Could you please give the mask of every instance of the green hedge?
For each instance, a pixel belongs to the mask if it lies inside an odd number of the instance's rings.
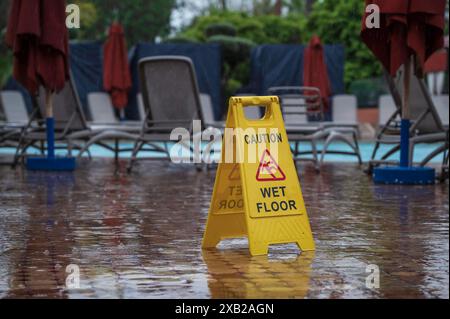
[[[232,37],[236,36],[237,31],[235,27],[232,24],[228,23],[218,23],[216,24],[210,24],[205,30],[205,36],[208,38],[218,35],[224,35]]]
[[[245,12],[221,11],[212,11],[206,15],[197,17],[192,24],[179,34],[203,42],[211,42],[210,37],[220,40],[226,47],[225,69],[230,72],[223,81],[228,82],[232,79],[233,85],[225,84],[229,92],[231,86],[235,87],[237,83],[246,84],[248,80],[248,75],[244,75],[242,71],[249,69],[249,56],[243,57],[248,51],[240,52],[234,51],[235,47],[230,41],[230,37],[237,37],[239,42],[245,39],[255,44],[307,44],[312,35],[317,34],[325,44],[339,43],[345,46],[346,53],[345,72],[345,82],[347,91],[354,81],[369,78],[375,78],[381,75],[382,68],[380,64],[360,39],[359,35],[361,24],[361,19],[364,9],[364,1],[358,0],[335,0],[331,1],[315,1],[311,15],[307,16],[300,13],[292,13],[287,16],[265,15],[253,16]],[[235,36],[233,35],[232,28],[236,30]],[[232,65],[238,61],[240,61],[237,65]]]
[[[223,58],[233,67],[237,65],[243,61],[247,60],[250,55],[252,47],[254,46],[254,43],[246,38],[234,37],[226,35],[215,35],[207,39],[207,43],[217,43],[221,45],[222,49]]]

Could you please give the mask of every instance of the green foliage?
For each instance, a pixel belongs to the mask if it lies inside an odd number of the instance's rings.
[[[229,23],[218,23],[216,24],[212,24],[208,26],[205,30],[205,34],[207,38],[218,35],[224,35],[232,37],[236,36],[237,29],[231,24]]]
[[[0,88],[3,86],[11,74],[12,70],[12,59],[13,61],[12,54],[9,52],[5,53],[0,55]]]
[[[219,43],[222,47],[222,53],[225,61],[233,68],[240,63],[248,58],[250,54],[251,50],[255,43],[247,39],[238,37],[234,37],[226,35],[215,35],[207,39],[207,43]]]
[[[216,11],[212,10],[208,15],[197,17],[191,25],[178,35],[196,39],[200,42],[221,44],[223,51],[224,62],[223,75],[223,93],[227,96],[234,94],[236,90],[249,81],[250,67],[250,53],[253,46],[257,44],[270,43],[300,43],[304,33],[303,28],[306,22],[303,16],[297,14],[293,14],[286,17],[282,17],[274,15],[261,15],[253,16],[245,12],[225,11]]]
[[[179,43],[177,44],[186,43],[198,43],[198,41],[197,40],[186,36],[180,35],[177,36],[165,39],[163,42],[166,43]]]
[[[117,20],[124,26],[127,41],[130,46],[142,41],[149,42],[153,42],[157,36],[167,36],[170,31],[170,18],[172,9],[175,7],[176,0],[135,0],[131,1],[115,0],[78,0],[76,3],[80,5],[81,15],[81,29],[78,31],[72,31],[72,35],[78,39],[104,39],[107,34],[107,30],[109,26],[113,21]]]
[[[2,0],[0,3],[0,12],[3,14],[0,14],[0,73],[0,89],[4,83],[11,73],[12,65],[12,56],[5,43],[4,39],[6,32],[7,20],[7,16],[9,12],[9,4],[10,0]]]
[[[291,15],[287,17],[281,17],[273,15],[259,16],[258,19],[263,25],[263,31],[267,40],[263,43],[280,43],[284,44],[295,43],[301,43],[304,37],[304,18],[300,15]]]
[[[209,35],[206,30],[215,25],[232,25],[237,31],[236,36],[248,39],[257,44],[268,43],[297,43],[302,40],[303,30],[306,21],[304,17],[300,15],[291,15],[283,17],[272,15],[252,16],[244,12],[225,11],[227,12],[212,11],[209,15],[201,16],[196,18],[191,26],[180,33],[197,39],[200,41],[206,41]],[[225,35],[231,35],[226,33],[219,33]]]
[[[381,65],[361,40],[359,35],[361,26],[361,18],[364,11],[364,1],[356,0],[336,0],[334,1],[321,1],[316,2],[306,24],[306,31],[309,39],[313,34],[317,34],[321,39],[323,43],[339,43],[344,45],[346,51],[345,74],[345,81],[347,89],[353,81],[360,79],[364,79],[381,75],[382,69]]]
[[[386,82],[382,76],[377,78],[369,78],[356,80],[352,82],[349,88],[349,92],[357,96],[359,107],[373,107],[378,105],[378,97],[383,94],[387,94],[388,90]]]
[[[78,0],[73,3],[78,5],[80,9],[80,29],[69,29],[69,37],[72,39],[89,39],[93,36],[91,33],[98,15],[97,9],[93,2],[88,1]],[[97,37],[98,35],[94,36]]]
[[[153,42],[157,36],[167,36],[170,31],[170,18],[172,10],[176,4],[176,0],[131,0],[127,1],[119,0],[74,0],[68,2],[78,4],[80,8],[81,29],[77,30],[70,30],[70,39],[89,40],[103,40],[107,35],[107,31],[109,26],[114,20],[118,20],[124,27],[128,45],[131,46],[141,41]],[[4,41],[0,41],[0,83],[9,76],[11,68],[12,60],[8,50],[4,44]],[[8,10],[10,0],[0,0],[0,37],[5,30]]]
[[[357,0],[310,1],[300,0],[284,1],[284,5],[289,9],[289,15],[282,17],[271,14],[271,9],[270,1],[257,1],[258,7],[255,7],[254,15],[242,12],[211,10],[208,15],[197,17],[191,25],[180,33],[203,42],[210,42],[208,30],[214,26],[228,24],[235,27],[237,37],[249,40],[256,44],[295,43],[307,44],[312,35],[317,34],[325,44],[341,44],[345,46],[346,53],[345,72],[345,82],[347,90],[351,83],[356,80],[381,76],[382,67],[360,39],[361,18],[364,11],[364,1]],[[244,69],[249,69],[248,65],[243,68],[238,67],[242,64],[248,64],[248,57],[243,59],[244,52],[239,54],[233,51],[230,43],[226,53],[226,62],[229,63],[240,59],[241,63],[235,66],[227,69],[231,72],[230,77],[234,84],[238,82],[245,84],[246,77],[237,72],[237,67]],[[314,3],[311,11],[307,16],[305,12],[310,3]],[[231,58],[231,54],[236,54],[236,58]]]

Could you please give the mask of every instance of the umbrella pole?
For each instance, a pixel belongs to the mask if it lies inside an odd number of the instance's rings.
[[[410,59],[409,56],[404,65],[403,90],[402,113],[401,127],[400,156],[400,167],[407,167],[410,165],[409,160],[409,148],[410,126],[409,101],[410,95],[410,89],[411,67]]]
[[[74,157],[57,158],[55,155],[54,122],[53,111],[53,103],[54,93],[50,90],[46,90],[45,95],[45,105],[47,149],[47,157],[31,157],[27,158],[26,162],[26,166],[28,170],[49,171],[73,171],[76,167],[76,162]]]
[[[54,139],[54,129],[53,106],[53,94],[50,90],[46,90],[46,95],[45,99],[46,105],[46,124],[47,146],[47,157],[50,158],[55,158]]]

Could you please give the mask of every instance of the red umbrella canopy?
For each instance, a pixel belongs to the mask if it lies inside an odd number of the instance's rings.
[[[446,0],[434,0],[430,1],[418,0],[366,0],[366,6],[370,4],[376,4],[380,9],[380,28],[369,28],[366,24],[366,19],[370,13],[366,13],[363,17],[362,24],[361,37],[364,42],[390,73],[394,75],[400,66],[406,62],[409,57],[413,54],[415,55],[418,68],[421,71],[427,59],[437,50],[443,47],[443,38],[445,22],[444,14],[445,10]]]
[[[447,69],[448,54],[445,49],[441,49],[443,50],[438,51],[431,55],[429,59],[426,62],[424,68],[424,73],[445,72]]]
[[[42,85],[50,91],[60,91],[64,86],[66,81],[69,77],[68,52],[68,36],[65,21],[66,17],[64,0],[13,0],[11,5],[6,36],[6,44],[13,50],[14,56],[13,76],[33,94],[37,92],[39,86]]]
[[[304,53],[304,65],[303,82],[304,86],[316,87],[319,88],[323,102],[325,112],[329,111],[328,110],[328,98],[331,94],[330,84],[329,81],[327,67],[325,61],[323,49],[320,38],[318,36],[314,35],[311,39],[309,44]],[[309,94],[306,91],[305,94]]]
[[[120,109],[124,108],[128,102],[128,92],[131,87],[131,78],[128,61],[126,42],[122,26],[118,23],[113,23],[109,30],[109,35],[104,47],[104,71],[103,78],[105,90],[109,92],[111,96],[113,105],[117,108]]]

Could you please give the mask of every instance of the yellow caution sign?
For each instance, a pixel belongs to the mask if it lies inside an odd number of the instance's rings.
[[[302,251],[315,250],[314,243],[298,177],[284,125],[278,98],[273,95],[263,97],[232,97],[230,100],[225,132],[222,148],[222,154],[217,173],[202,248],[213,248],[223,239],[247,236],[251,255],[263,255],[268,253],[268,245],[273,244],[296,243]],[[265,115],[260,119],[247,119],[243,108],[252,106],[265,107]]]

